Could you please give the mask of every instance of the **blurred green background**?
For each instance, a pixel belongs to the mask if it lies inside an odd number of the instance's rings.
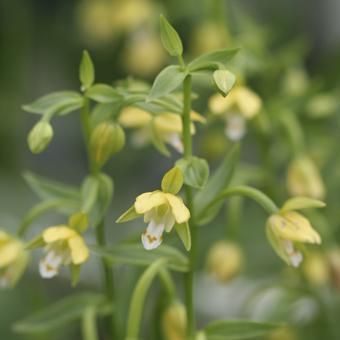
[[[26,136],[36,119],[35,115],[22,112],[21,106],[46,93],[63,89],[79,89],[78,66],[83,48],[89,50],[96,66],[96,80],[110,84],[129,75],[151,82],[159,71],[172,60],[164,52],[158,36],[158,17],[163,12],[178,30],[183,39],[187,58],[191,57],[215,47],[240,46],[243,51],[235,68],[251,88],[259,94],[272,118],[286,106],[298,116],[311,152],[319,162],[326,187],[328,208],[325,215],[314,217],[317,222],[331,229],[325,247],[331,245],[336,247],[339,234],[338,194],[340,187],[338,144],[339,140],[339,106],[340,44],[340,2],[336,0],[319,1],[219,0],[85,0],[73,1],[14,0],[0,2],[0,226],[6,230],[14,231],[23,215],[37,201],[20,176],[27,169],[41,175],[78,185],[86,174],[86,161],[76,113],[53,122],[55,136],[47,151],[37,156],[32,155],[27,148]],[[251,317],[257,319],[287,321],[293,324],[293,333],[272,339],[340,339],[338,292],[331,283],[316,288],[303,280],[300,274],[284,267],[265,239],[263,227],[266,217],[258,207],[251,203],[246,203],[240,222],[241,228],[236,238],[244,248],[246,263],[244,273],[225,286],[213,283],[201,273],[197,289],[198,310],[201,324],[216,317],[220,318]],[[146,147],[141,152],[129,142],[124,151],[113,158],[106,170],[115,180],[114,203],[108,220],[110,240],[116,244],[130,233],[138,233],[140,228],[113,227],[113,221],[133,200],[137,194],[155,188],[164,172],[179,155],[168,159],[156,153],[152,147]],[[42,281],[38,275],[34,258],[24,278],[13,291],[0,292],[0,339],[30,339],[11,332],[11,323],[73,291],[64,276],[52,281]],[[268,154],[276,165],[272,169],[274,178],[265,180],[259,186],[281,203],[287,196],[284,180],[286,167],[290,158],[284,137],[277,132],[277,138],[264,140]],[[219,125],[212,125],[210,134],[199,131],[196,140],[196,149],[200,155],[208,157],[213,167],[219,162],[215,159],[230,147],[227,141],[221,144]],[[301,101],[283,95],[282,85],[291,69],[302,70],[308,94],[301,95]],[[336,104],[320,119],[312,119],[305,112],[306,99],[321,93],[329,95]],[[254,167],[265,162],[257,146],[256,128],[250,127],[242,149],[242,161]],[[223,213],[214,224],[202,230],[200,260],[200,268],[204,267],[206,248],[224,234],[225,217]],[[126,311],[133,284],[139,271],[123,267],[117,269],[122,293],[121,301],[122,315]],[[97,291],[100,286],[100,274],[96,260],[92,259],[84,270],[79,290],[90,288]],[[207,111],[207,97],[213,93],[205,84],[197,84],[196,89],[200,96],[194,105],[195,110],[203,114]],[[80,331],[75,323],[73,328],[52,336],[56,339],[77,339]],[[31,236],[43,227],[61,221],[59,216],[50,216],[43,219],[35,226]],[[302,79],[298,77],[289,85],[291,90]],[[217,136],[215,143],[206,143],[212,135]],[[51,334],[40,339],[53,339]],[[221,30],[221,22],[226,30]]]

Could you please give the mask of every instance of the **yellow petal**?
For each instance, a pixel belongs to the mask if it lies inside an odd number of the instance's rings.
[[[234,91],[236,90],[232,90],[228,96],[224,97],[220,94],[216,94],[211,97],[210,97],[208,105],[211,112],[215,114],[223,114],[230,110],[235,104],[236,98]]]
[[[47,228],[43,233],[42,235],[43,239],[46,243],[52,243],[56,241],[69,239],[71,237],[75,236],[76,232],[70,228],[66,226],[62,225],[58,226],[56,226]]]
[[[190,116],[192,121],[196,122],[196,121],[201,123],[204,124],[206,123],[206,118],[195,111],[191,111]]]
[[[164,193],[158,190],[153,192],[148,192],[140,195],[136,198],[135,205],[135,209],[138,214],[143,214],[149,211],[155,207],[159,206],[163,204],[167,203],[166,197]]]
[[[1,242],[5,242],[10,239],[11,239],[10,235],[7,233],[1,230],[0,231],[0,242],[3,243]]]
[[[151,114],[144,110],[140,109],[136,107],[125,107],[127,108],[123,109],[119,117],[119,123],[123,126],[129,128],[139,128],[145,126],[150,123],[150,122],[152,118]]]
[[[83,238],[79,235],[76,235],[68,239],[68,243],[71,253],[71,257],[73,265],[74,264],[80,264],[84,262],[88,259],[89,255],[89,251],[85,243]]]
[[[160,132],[172,132],[181,133],[182,131],[182,123],[181,118],[178,114],[170,113],[162,113],[155,117],[153,121],[156,130]]]
[[[295,242],[303,242],[319,244],[321,243],[321,239],[319,235],[312,227],[309,221],[304,217],[300,214],[294,211],[289,211],[281,214],[275,214],[270,217],[268,221],[268,224],[276,235],[283,239],[289,240]]]
[[[11,240],[3,244],[0,248],[0,268],[4,267],[8,265],[12,262],[16,260],[19,256],[23,249],[21,243],[15,240]]]
[[[174,215],[176,222],[180,224],[185,222],[189,220],[190,216],[190,212],[183,202],[182,199],[174,195],[167,193],[165,195],[168,202],[171,207],[172,211],[173,216]]]
[[[236,102],[240,112],[241,113],[247,118],[250,119],[254,117],[260,110],[262,106],[262,100],[257,94],[246,87],[241,86],[237,88],[236,87],[234,94],[236,98]]]

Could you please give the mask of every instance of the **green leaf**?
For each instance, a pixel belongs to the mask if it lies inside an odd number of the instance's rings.
[[[213,78],[216,85],[220,93],[224,96],[225,96],[230,92],[234,85],[236,81],[236,78],[234,74],[227,70],[215,70],[213,74]]]
[[[161,184],[162,191],[170,193],[175,195],[176,194],[180,191],[183,185],[183,175],[181,169],[176,166],[172,168],[164,175]]]
[[[80,293],[80,294],[69,296],[49,306],[44,309],[32,314],[23,320],[15,323],[13,328],[15,332],[21,333],[32,334],[56,331],[64,327],[70,323],[81,318],[83,312],[86,307],[93,306],[99,309],[106,304],[106,299],[102,294],[86,293]]]
[[[218,69],[221,64],[224,65],[234,57],[239,50],[237,47],[233,49],[224,49],[211,52],[202,55],[192,61],[188,66],[190,72],[193,72],[205,70],[213,70]]]
[[[95,72],[93,63],[89,54],[88,51],[84,50],[83,53],[81,63],[80,62],[79,75],[80,81],[82,85],[82,91],[84,91],[91,87],[94,81],[95,77]]]
[[[179,224],[175,224],[175,229],[183,244],[186,250],[189,251],[191,248],[191,237],[190,228],[188,222],[184,222],[186,223]]]
[[[75,111],[83,106],[83,97],[78,93],[74,91],[57,91],[44,96],[27,105],[23,105],[22,108],[25,111],[32,113],[40,114],[44,114],[48,112],[57,114],[62,115]]]
[[[183,52],[183,47],[182,42],[178,34],[171,24],[168,21],[162,14],[160,17],[161,39],[162,43],[164,47],[168,52],[171,56],[181,56]]]
[[[127,339],[139,339],[139,335],[140,325],[146,297],[148,291],[156,275],[163,269],[166,264],[166,260],[162,258],[159,258],[154,262],[147,268],[138,281],[133,292],[130,304],[128,320],[127,321]]]
[[[227,188],[233,176],[239,157],[240,149],[237,143],[226,155],[224,159],[220,165],[210,178],[205,186],[202,190],[197,193],[194,199],[194,211],[198,212],[196,219],[197,223],[201,224],[208,223],[211,219],[215,217],[223,203],[221,202],[208,212],[205,211],[207,207],[221,192]],[[203,214],[206,213],[206,216]]]
[[[230,320],[228,321],[220,321],[214,322],[206,327],[203,330],[207,340],[234,340],[249,339],[253,338],[262,337],[272,332],[282,325],[269,323],[265,323],[245,320]]]
[[[91,249],[96,255],[103,257],[116,264],[124,264],[140,266],[147,266],[149,265],[161,257],[167,259],[168,263],[167,265],[169,269],[176,271],[184,272],[188,271],[189,262],[187,257],[177,249],[170,246],[164,245],[152,251],[146,251],[141,244],[125,244],[107,247],[92,246]]]
[[[186,72],[185,72],[178,66],[174,65],[170,65],[162,70],[155,79],[149,95],[148,97],[148,101],[152,101],[158,98],[166,95],[170,93],[180,86],[186,76]]]
[[[85,94],[87,97],[97,102],[102,103],[112,103],[121,100],[121,95],[111,86],[104,84],[95,84],[86,91]]]
[[[94,307],[90,306],[84,310],[82,318],[82,332],[83,340],[99,340],[97,328],[96,311]]]
[[[99,186],[97,205],[97,208],[95,218],[95,225],[97,225],[104,217],[112,201],[113,196],[114,192],[114,184],[112,179],[107,175],[101,172],[98,176]]]
[[[141,215],[136,212],[134,205],[132,205],[129,209],[120,216],[116,221],[116,223],[121,223],[130,221],[140,217]]]
[[[206,160],[196,157],[191,157],[188,159],[181,159],[176,162],[176,165],[182,170],[184,177],[184,183],[188,185],[198,189],[202,189],[205,185],[208,179],[209,175],[209,166]]]
[[[75,187],[71,186],[55,181],[50,180],[32,173],[30,172],[24,172],[23,176],[26,182],[33,191],[43,200],[54,200],[67,201],[69,207],[68,211],[75,209],[80,206],[80,191]],[[67,206],[62,204],[61,207],[65,208]]]
[[[69,227],[74,229],[81,233],[85,232],[87,230],[88,226],[88,219],[87,214],[86,214],[82,212],[79,212],[72,214],[69,219],[68,224]]]
[[[112,105],[112,103],[106,104],[97,103],[91,113],[91,126],[94,127],[100,124],[101,122],[110,120],[114,116],[121,110],[121,106],[119,105]]]
[[[90,214],[93,208],[96,203],[98,196],[99,187],[99,183],[97,177],[92,175],[86,177],[82,185],[81,190],[82,202],[82,206],[81,210],[87,213],[88,214]]]
[[[304,209],[311,208],[322,208],[326,206],[326,204],[322,201],[306,197],[294,197],[286,201],[281,209],[281,212],[287,211]]]

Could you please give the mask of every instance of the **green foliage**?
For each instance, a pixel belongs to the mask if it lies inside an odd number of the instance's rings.
[[[81,63],[80,62],[79,75],[80,81],[82,85],[82,91],[84,91],[91,87],[94,82],[95,78],[95,72],[93,63],[91,58],[88,52],[85,50],[83,53]]]
[[[162,43],[164,47],[171,56],[181,56],[183,52],[183,47],[182,42],[178,34],[168,21],[162,14],[160,17],[161,39]]]

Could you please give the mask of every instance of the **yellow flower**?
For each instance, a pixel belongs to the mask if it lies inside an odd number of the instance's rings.
[[[178,152],[183,153],[183,145],[181,137],[182,135],[182,123],[180,115],[166,112],[154,115],[142,109],[135,107],[128,107],[123,109],[119,118],[119,123],[126,128],[140,129],[134,136],[134,145],[139,146],[144,145],[148,142],[153,139],[153,135],[157,135],[163,142],[168,144],[175,148]],[[204,123],[205,121],[204,117],[193,111],[192,110],[191,115],[192,122],[193,121]],[[191,125],[191,133],[195,134],[195,127],[193,123]]]
[[[221,241],[217,241],[211,248],[208,253],[206,267],[207,267],[207,271],[219,281],[222,282],[226,282],[236,276],[240,271],[243,265],[244,258],[243,257],[243,253],[239,245],[235,243],[231,242]]]
[[[58,274],[60,266],[65,265],[80,265],[88,259],[89,255],[89,251],[83,238],[77,231],[65,225],[60,225],[47,228],[42,234],[42,238],[46,246],[45,249],[46,253],[45,257],[41,260],[39,265],[40,273],[43,278],[52,278]]]
[[[148,224],[147,228],[141,237],[142,242],[145,249],[150,250],[157,248],[162,243],[164,231],[169,232],[172,230],[175,225],[183,226],[185,224],[185,230],[187,230],[187,223],[190,217],[190,211],[185,205],[180,197],[176,196],[176,193],[181,189],[183,182],[183,178],[179,169],[175,167],[164,176],[162,183],[162,190],[156,190],[152,192],[147,192],[140,195],[136,198],[134,205],[118,218],[117,223],[124,222],[143,216],[144,216],[144,222]]]
[[[24,248],[24,244],[20,240],[16,239],[10,235],[5,232],[0,230],[0,287],[6,287],[13,286],[21,276],[23,272],[26,267],[28,259],[28,255]]]
[[[329,265],[326,257],[321,253],[314,253],[310,254],[304,263],[302,268],[305,276],[309,283],[315,286],[321,286],[326,284],[330,280]]]
[[[166,309],[163,315],[162,320],[162,329],[166,340],[186,340],[187,322],[186,311],[184,305],[179,302],[172,302]]]
[[[322,207],[326,206],[323,202],[303,197],[296,197],[287,201],[279,211],[268,218],[266,229],[268,238],[275,251],[286,263],[294,267],[298,267],[303,260],[302,247],[303,243],[316,244],[321,244],[321,237],[312,227],[309,220],[294,210],[315,207]]]
[[[262,107],[262,102],[260,97],[255,92],[244,86],[240,86],[240,85],[231,90],[231,91],[225,98],[219,94],[214,94],[209,100],[209,108],[212,113],[218,115],[223,115],[226,120],[225,135],[233,141],[238,141],[244,137],[246,130],[246,120],[251,119],[259,113]]]
[[[323,199],[325,195],[325,189],[324,184],[318,169],[311,159],[305,156],[296,159],[290,164],[288,168],[287,179],[287,186],[290,193],[295,196],[296,195],[300,196],[301,195],[317,199]]]

